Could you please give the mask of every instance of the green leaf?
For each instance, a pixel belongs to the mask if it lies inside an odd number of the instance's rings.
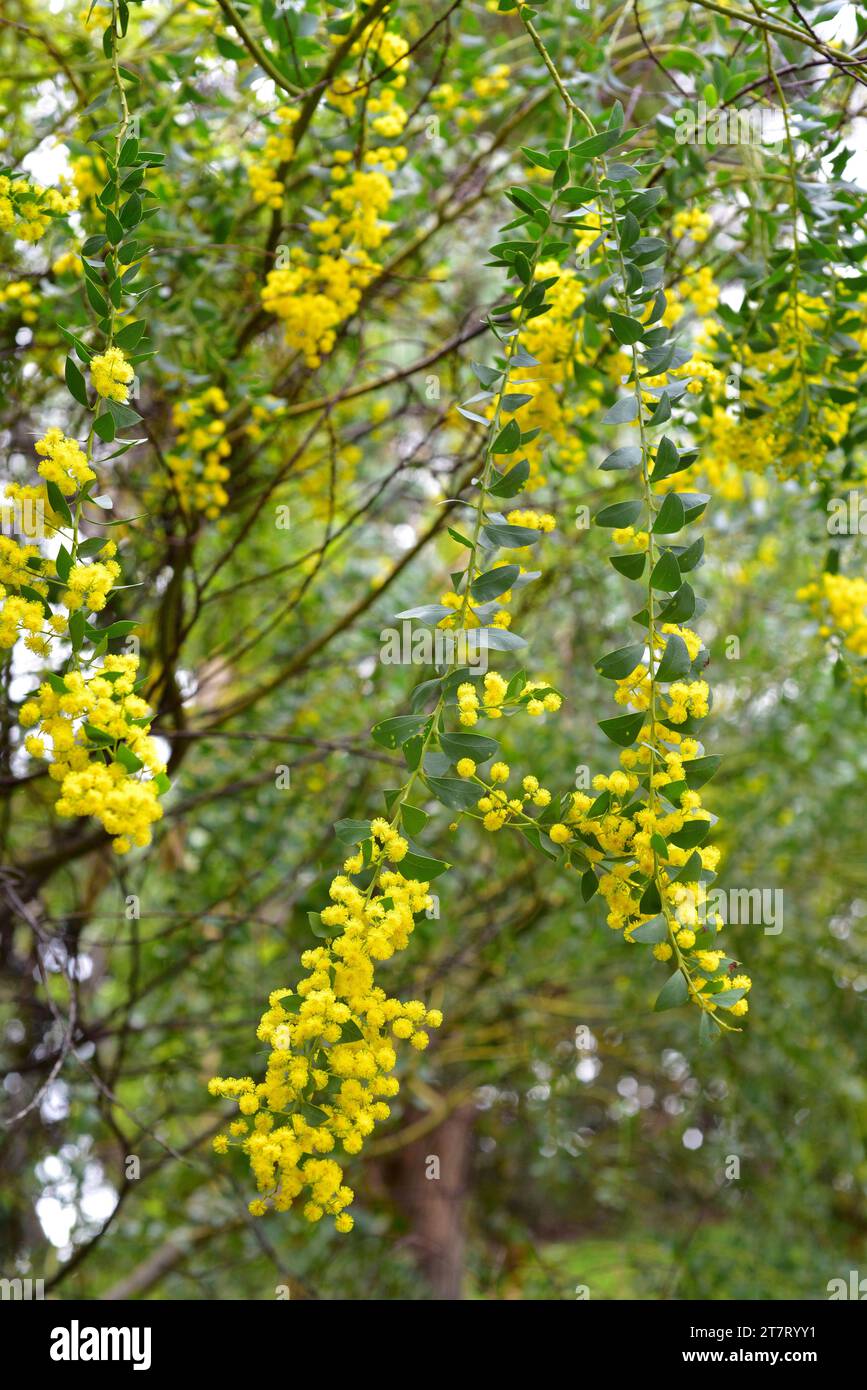
[[[658,1012],[681,1006],[687,1002],[689,997],[689,988],[684,974],[678,969],[669,979],[656,999],[654,1010]]]
[[[130,351],[135,348],[143,336],[147,326],[146,321],[140,320],[127,323],[115,336],[115,344],[126,351]]]
[[[642,500],[630,500],[609,505],[601,509],[594,519],[596,525],[608,528],[622,528],[632,525],[638,518],[641,513],[643,505]]]
[[[710,499],[709,494],[693,493],[680,493],[679,497],[684,509],[684,524],[690,524],[702,515]]]
[[[691,661],[684,639],[674,632],[668,636],[666,647],[655,673],[655,679],[659,682],[667,682],[679,680],[689,672]]]
[[[702,535],[678,554],[678,565],[681,573],[685,573],[695,568],[703,557],[705,545],[705,540]]]
[[[644,571],[647,556],[647,552],[635,552],[618,555],[612,555],[608,557],[615,570],[632,580],[637,580]]]
[[[55,558],[55,566],[58,577],[65,583],[69,576],[72,566],[72,559],[70,554],[61,543]]]
[[[472,808],[479,798],[479,788],[471,781],[455,778],[443,778],[426,775],[424,780],[435,797],[445,805],[451,808],[463,811]]]
[[[87,298],[90,303],[92,308],[102,317],[106,317],[109,311],[109,307],[106,300],[90,279],[86,279],[85,284],[85,290]]]
[[[498,651],[512,651],[517,650],[527,645],[526,640],[513,631],[496,627],[483,627],[475,630],[477,636],[483,644],[483,649]]]
[[[401,817],[403,825],[409,835],[414,836],[420,833],[429,819],[428,814],[423,810],[405,802],[401,806]]]
[[[454,540],[463,546],[468,549],[472,549],[472,542],[466,537],[456,530],[448,526],[448,533]]]
[[[114,419],[110,412],[106,410],[103,414],[99,415],[94,421],[94,429],[99,438],[104,442],[109,443],[115,439],[116,433],[116,427]]]
[[[296,1111],[305,1121],[310,1127],[318,1127],[327,1122],[328,1116],[324,1110],[317,1106],[302,1101],[297,1104]]]
[[[635,134],[634,130],[624,131],[618,127],[597,133],[571,146],[568,152],[576,159],[588,159],[603,153],[619,144],[624,143]]]
[[[693,849],[705,840],[711,829],[710,821],[702,819],[696,819],[686,823],[681,830],[669,835],[668,839],[680,849]]]
[[[685,581],[657,616],[662,622],[681,623],[689,620],[694,614],[696,607],[696,600],[694,592],[690,585]]]
[[[595,668],[601,677],[606,679],[619,680],[630,674],[641,661],[646,645],[642,642],[629,645],[613,651],[602,657],[595,662]]]
[[[511,564],[497,567],[477,577],[471,587],[471,593],[473,597],[481,602],[487,602],[496,598],[510,589],[520,573],[520,566]]]
[[[435,678],[424,681],[414,688],[410,700],[411,707],[414,712],[421,710],[434,693],[438,694],[441,688],[441,678]]]
[[[318,912],[308,911],[307,915],[310,928],[314,935],[321,940],[334,935],[334,929],[327,927],[322,923],[321,916]]]
[[[644,326],[633,317],[612,311],[610,315],[611,326],[619,342],[626,345],[632,345],[641,339],[646,330]]]
[[[47,497],[52,510],[58,514],[67,526],[72,526],[72,516],[69,506],[58,485],[52,481],[47,481],[46,486]]]
[[[92,537],[81,542],[78,548],[78,553],[79,557],[89,558],[98,553],[104,548],[107,542],[104,538]]]
[[[688,788],[695,790],[706,784],[716,773],[723,759],[718,755],[708,755],[693,759],[683,763],[684,775]]]
[[[681,581],[680,571],[677,559],[669,549],[661,553],[651,574],[650,583],[653,588],[671,592],[680,587]]]
[[[637,446],[625,446],[616,450],[605,458],[601,465],[601,469],[605,471],[623,470],[642,465],[642,449]]]
[[[439,741],[442,749],[454,763],[464,757],[469,757],[478,764],[484,763],[499,752],[499,742],[484,735],[465,733],[455,733],[451,734],[441,733]]]
[[[402,746],[408,739],[417,734],[426,722],[423,717],[413,716],[396,716],[380,722],[373,726],[371,733],[375,741],[381,746],[392,749]]]
[[[612,742],[622,747],[629,747],[636,740],[645,721],[645,714],[641,712],[633,714],[628,714],[599,722],[598,726]]]
[[[370,821],[350,818],[343,818],[334,823],[334,831],[341,843],[348,845],[355,845],[370,837]]]
[[[142,212],[142,203],[141,199],[137,193],[133,193],[120,210],[120,220],[124,228],[129,230],[136,225],[141,220]]]
[[[85,721],[83,727],[88,739],[94,744],[100,747],[112,746],[114,742],[114,738],[103,730]]]
[[[215,36],[215,43],[218,51],[223,57],[238,62],[244,62],[247,58],[246,50],[231,41],[222,35]]]
[[[512,453],[518,448],[521,442],[521,430],[517,420],[510,420],[499,433],[492,446],[491,453],[498,455]]]
[[[685,510],[679,494],[674,493],[667,493],[664,499],[652,527],[653,532],[657,534],[668,534],[675,533],[681,530],[685,521]]]
[[[640,943],[655,944],[667,941],[668,937],[668,928],[664,917],[659,916],[631,930],[629,934],[632,940]]]
[[[88,237],[85,241],[81,249],[81,255],[86,258],[96,257],[107,243],[107,239],[104,234],[95,234]],[[103,95],[103,100],[107,99],[108,93]],[[85,110],[82,115],[87,114],[87,110]]]
[[[135,165],[139,149],[139,140],[131,136],[124,140],[118,159],[118,167],[127,167]]]
[[[348,1044],[364,1040],[364,1034],[354,1019],[348,1019],[342,1026],[339,1041],[340,1044]]]
[[[556,167],[550,156],[539,151],[536,151],[521,145],[521,151],[532,164],[550,171]]]
[[[452,608],[439,604],[428,604],[401,611],[395,615],[397,620],[407,620],[414,619],[427,623],[438,623],[445,617],[453,612]]]
[[[109,399],[106,404],[117,428],[122,429],[139,422],[142,417],[134,410],[122,403]]]
[[[530,467],[528,459],[523,459],[504,475],[499,476],[493,484],[488,488],[488,492],[494,496],[507,498],[515,496],[523,489],[529,476]]]
[[[719,1029],[714,1023],[710,1011],[702,1009],[699,1027],[699,1042],[702,1047],[708,1046],[711,1043],[719,1036]]]
[[[400,871],[406,878],[418,881],[429,882],[443,873],[451,867],[450,863],[411,852],[408,852],[400,862]]]
[[[534,529],[506,523],[490,523],[483,528],[483,534],[492,546],[502,547],[508,549],[521,548],[538,543],[542,533]]]
[[[115,751],[115,759],[130,772],[135,773],[142,769],[144,765],[142,762],[125,744],[120,743]]]
[[[588,903],[598,890],[598,879],[592,868],[586,871],[582,876],[580,883],[582,898],[583,902]]]
[[[630,423],[637,419],[639,408],[637,399],[633,394],[621,398],[612,405],[603,418],[602,424],[615,424]]]
[[[116,246],[122,242],[124,237],[124,229],[116,215],[110,209],[106,211],[105,218],[106,233],[109,241]]]
[[[86,621],[84,612],[78,610],[71,614],[69,620],[69,629],[71,645],[73,652],[79,651],[84,641]]]
[[[686,462],[682,460],[676,447],[668,436],[663,436],[659,442],[656,453],[655,464],[652,475],[652,481],[657,482],[687,466]]]
[[[559,846],[554,849],[550,848],[551,843],[545,836],[544,840],[538,824],[519,826],[519,831],[532,847],[552,860],[557,860],[559,853]]]
[[[735,1003],[747,993],[747,989],[738,987],[740,988],[726,990],[719,992],[714,995],[714,1001],[717,1005],[721,1005],[727,1007]]]
[[[77,365],[71,357],[66,357],[64,373],[67,387],[75,400],[84,407],[90,407],[84,378]]]

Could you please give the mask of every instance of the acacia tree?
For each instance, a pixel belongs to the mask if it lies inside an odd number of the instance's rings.
[[[866,591],[858,560],[865,239],[852,133],[864,84],[861,17],[786,5],[525,6],[445,7],[198,4],[167,9],[102,0],[82,16],[13,6],[2,39],[14,59],[0,213],[11,266],[2,287],[9,534],[3,536],[3,940],[15,1082],[9,1130],[15,1164],[43,1158],[45,1124],[69,1125],[75,1142],[38,1180],[71,1223],[53,1282],[118,1295],[148,1291],[194,1249],[233,1240],[319,1283],[326,1216],[351,1231],[349,1165],[373,1210],[406,1207],[422,1261],[440,1292],[456,1292],[461,1269],[442,1255],[459,1226],[474,1097],[556,1052],[560,1011],[583,1028],[606,1017],[606,989],[576,1010],[568,991],[631,971],[637,1014],[689,1005],[702,1042],[740,1048],[751,978],[723,944],[713,886],[730,815],[742,810],[746,770],[723,775],[708,811],[699,792],[718,770],[707,662],[741,656],[727,613],[759,600],[761,575],[777,564],[792,623],[831,658],[839,699],[855,718],[867,654]],[[99,1261],[115,1230],[153,1220],[156,1252],[130,1273]],[[185,1206],[183,1239],[145,1206],[170,1176]],[[564,923],[582,938],[580,965],[561,941],[540,983],[533,945]],[[439,1143],[457,1180],[445,1205],[418,1180]],[[35,1214],[24,1202],[8,1218],[15,1249],[32,1250]],[[243,1149],[258,1192],[248,1193],[243,1165],[212,1154]]]

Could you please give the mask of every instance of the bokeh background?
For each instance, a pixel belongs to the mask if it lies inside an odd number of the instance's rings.
[[[23,762],[10,715],[33,676],[10,660],[4,668],[2,847],[6,896],[0,953],[5,1112],[29,1111],[5,1129],[0,1216],[1,1272],[43,1278],[53,1297],[198,1299],[631,1299],[827,1298],[827,1281],[867,1267],[865,746],[863,697],[798,591],[817,577],[830,546],[824,502],[856,485],[864,454],[860,404],[843,438],[792,477],[784,466],[725,478],[704,522],[708,560],[698,576],[714,703],[707,744],[725,760],[706,793],[723,853],[719,886],[782,894],[782,931],[732,924],[726,942],[755,980],[744,1030],[702,1047],[690,1011],[652,1012],[664,971],[606,926],[598,898],[584,906],[576,881],[517,843],[464,826],[452,836],[442,807],[428,828],[427,850],[453,862],[438,907],[387,969],[390,990],[441,1007],[446,1019],[431,1048],[403,1069],[401,1103],[348,1171],[357,1196],[351,1237],[280,1214],[253,1221],[246,1166],[209,1150],[229,1108],[206,1094],[213,1073],[244,1075],[265,1061],[254,1030],[269,991],[291,982],[337,861],[333,822],[379,811],[397,760],[370,740],[371,724],[406,707],[420,668],[382,664],[380,634],[405,607],[438,599],[459,559],[442,510],[477,457],[478,437],[453,409],[473,388],[467,363],[490,349],[474,334],[503,284],[485,253],[507,215],[502,189],[533,174],[518,148],[555,138],[560,114],[513,16],[466,4],[443,17],[413,3],[396,7],[394,23],[419,44],[403,99],[414,112],[392,217],[389,272],[319,370],[294,359],[257,299],[274,239],[269,213],[251,200],[247,166],[272,128],[276,95],[215,4],[136,9],[126,61],[140,79],[145,127],[169,156],[152,225],[156,357],[140,369],[149,442],[111,468],[119,515],[149,517],[121,531],[125,571],[142,586],[118,597],[113,613],[143,620],[143,655],[159,678],[157,731],[172,755],[174,786],[152,850],[119,860],[89,828],[55,823],[48,784]],[[715,229],[706,244],[674,250],[671,282],[705,264],[734,303],[751,264],[786,239],[782,158],[682,148],[673,141],[673,103],[737,76],[736,91],[762,78],[762,35],[695,5],[642,4],[645,44],[632,11],[601,3],[588,11],[552,4],[539,26],[594,112],[622,97],[655,132],[666,220],[679,208],[708,208]],[[562,710],[504,732],[507,762],[562,791],[611,763],[597,721],[612,712],[592,662],[621,641],[631,597],[606,560],[607,537],[580,522],[605,496],[600,435],[579,425],[581,461],[561,440],[546,451],[541,501],[559,522],[538,553],[543,576],[515,599],[515,626],[532,637],[532,671],[564,692]],[[47,180],[87,156],[85,107],[106,84],[99,42],[71,6],[9,2],[1,40],[5,159]],[[75,278],[51,266],[67,243],[60,228],[7,276],[36,287],[35,322],[5,303],[1,325],[9,478],[28,475],[34,431],[63,404],[57,379],[65,353],[55,323],[86,320]],[[217,381],[235,409],[229,504],[217,519],[192,523],[152,495],[157,446],[172,438],[171,405]],[[314,128],[277,234],[301,240],[340,118],[331,111]],[[790,99],[856,118],[864,87],[825,66]],[[294,31],[303,63],[321,63],[322,23],[339,12],[309,0]],[[852,6],[804,7],[847,51],[861,51]],[[329,404],[255,433],[242,407],[318,400]],[[282,62],[288,46],[271,5],[245,7],[251,29]],[[54,1071],[62,1037],[48,997],[64,1016],[77,1001],[76,1047]],[[349,382],[395,379],[353,402],[337,399]],[[840,541],[845,569],[863,565],[863,538]],[[449,81],[461,100],[446,113],[427,94]],[[778,37],[778,65],[815,56]],[[71,234],[83,235],[92,206],[85,194]],[[822,126],[815,169],[829,175]],[[846,129],[857,177],[857,120]],[[275,505],[291,509],[288,529],[274,525]],[[744,172],[759,201],[733,188]],[[610,402],[613,377],[589,393]],[[424,120],[440,112],[436,145]]]

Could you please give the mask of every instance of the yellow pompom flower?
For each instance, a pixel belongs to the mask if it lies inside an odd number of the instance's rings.
[[[99,396],[121,403],[127,402],[129,398],[129,385],[134,379],[134,371],[121,349],[112,345],[105,352],[94,357],[90,363],[91,382]]]

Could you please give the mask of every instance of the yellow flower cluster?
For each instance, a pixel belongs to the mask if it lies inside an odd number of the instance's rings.
[[[19,717],[22,727],[34,730],[25,738],[25,747],[32,757],[48,760],[50,776],[61,785],[55,809],[60,816],[94,816],[113,839],[113,847],[119,854],[151,842],[151,826],[163,815],[157,794],[165,785],[165,767],[149,734],[151,714],[148,704],[134,692],[139,659],[132,655],[105,656],[102,666],[87,675],[77,670],[47,679],[21,707]]]
[[[52,265],[52,271],[55,276],[63,276],[71,274],[79,275],[82,271],[82,263],[80,255],[74,251],[66,251],[56,258]]]
[[[269,134],[262,150],[250,165],[248,173],[254,200],[258,204],[277,210],[283,206],[284,184],[278,173],[282,165],[291,163],[295,149],[291,131],[299,113],[296,107],[282,106],[276,112],[277,130]]]
[[[34,291],[30,282],[25,280],[11,282],[5,286],[0,287],[0,306],[7,307],[18,315],[25,324],[35,323],[38,317],[37,312],[40,301],[39,295]]]
[[[0,617],[0,646],[9,648],[23,633],[26,647],[40,655],[48,655],[51,637],[66,634],[69,612],[86,606],[92,613],[101,610],[120,573],[120,567],[113,558],[117,547],[108,541],[102,548],[103,560],[74,563],[63,575],[56,571],[56,576],[65,586],[59,597],[67,611],[53,614],[48,606],[49,588],[41,573],[44,561],[36,545],[22,545],[8,537],[0,537],[0,579],[2,606]],[[46,481],[56,485],[64,496],[70,496],[96,476],[76,440],[66,438],[58,428],[52,426],[34,446],[40,459],[38,471]],[[4,504],[20,508],[22,529],[29,535],[39,534],[40,520],[49,520],[52,525],[62,524],[62,520],[49,505],[45,486],[31,488],[8,483]],[[17,594],[10,594],[9,589],[22,590]]]
[[[363,853],[353,854],[329,888],[330,904],[321,913],[318,933],[329,939],[301,956],[302,967],[308,972],[294,988],[273,991],[257,1035],[271,1049],[263,1082],[249,1078],[212,1078],[209,1093],[237,1100],[241,1118],[213,1142],[217,1153],[225,1152],[234,1140],[248,1157],[260,1197],[249,1204],[252,1214],[261,1215],[269,1208],[285,1211],[304,1193],[304,1217],[313,1223],[330,1214],[338,1231],[351,1231],[354,1222],[346,1209],[355,1197],[333,1152],[357,1155],[376,1124],[389,1116],[388,1100],[397,1094],[395,1039],[406,1040],[418,1051],[428,1047],[429,1029],[439,1027],[443,1016],[420,1001],[400,1002],[374,983],[375,962],[386,960],[407,946],[417,915],[431,905],[427,885],[382,866],[405,856],[407,844],[385,820],[372,821],[370,845],[377,872],[371,887],[364,891],[352,881],[363,867]]]
[[[216,519],[228,503],[229,496],[224,485],[232,475],[225,461],[231,454],[231,445],[225,437],[226,427],[223,418],[229,408],[229,402],[220,388],[210,387],[198,395],[175,403],[172,408],[172,423],[176,431],[176,448],[166,455],[166,463],[170,472],[172,488],[185,515],[203,514],[208,519]],[[151,483],[159,483],[159,478],[153,477]]]
[[[389,83],[369,88],[348,76],[338,77],[327,89],[326,100],[350,121],[354,118],[360,103],[366,104],[366,116],[371,117],[371,128],[383,138],[394,138],[402,132],[406,124],[407,114],[397,99],[397,93],[405,87],[409,62],[408,53],[409,45],[403,37],[388,27],[388,18],[383,18],[365,32],[352,47],[350,55],[365,60],[377,70],[389,69]],[[333,35],[334,44],[340,43],[340,36]]]
[[[708,416],[703,421],[704,438],[702,467],[711,479],[728,471],[761,473],[772,467],[780,478],[788,478],[806,468],[811,477],[832,446],[843,441],[858,400],[834,400],[828,392],[812,393],[806,406],[805,390],[823,383],[822,373],[809,370],[809,347],[821,334],[828,310],[821,300],[801,296],[796,307],[792,301],[782,310],[775,324],[776,346],[764,352],[744,343],[741,349],[741,372],[737,399],[726,401],[725,378],[721,372],[709,381],[707,400]],[[867,328],[855,325],[850,334],[863,351],[867,346]],[[836,364],[839,373],[857,373],[857,366],[847,367],[845,357]]]
[[[522,681],[513,689],[500,674],[490,670],[484,675],[481,701],[475,684],[471,681],[463,682],[458,686],[456,698],[460,724],[466,727],[473,727],[478,721],[480,713],[488,718],[499,719],[507,712],[523,708],[532,716],[537,717],[546,712],[556,712],[561,707],[562,699],[559,693],[544,682]]]
[[[680,733],[675,726],[708,713],[709,689],[703,680],[675,681],[653,690],[648,667],[641,664],[616,683],[616,702],[649,713],[632,746],[620,752],[621,769],[593,778],[594,798],[581,790],[571,794],[571,804],[553,842],[568,845],[577,833],[582,854],[597,868],[598,887],[608,906],[607,924],[632,943],[632,932],[661,914],[666,937],[653,947],[656,958],[664,961],[675,955],[687,978],[690,1000],[712,1014],[721,1008],[738,1018],[749,1010],[745,994],[731,992],[749,989],[749,983],[736,985],[730,977],[731,963],[723,952],[710,949],[724,921],[710,910],[702,870],[715,872],[721,855],[718,847],[705,842],[709,817],[698,791],[688,786],[689,763],[703,755],[698,739]],[[662,631],[682,638],[693,661],[701,649],[701,638],[689,628],[667,624]],[[660,656],[663,644],[658,632],[654,656]],[[676,844],[675,838],[685,839],[687,848]],[[652,901],[652,888],[658,892],[658,901]],[[695,833],[686,829],[696,822]]]
[[[512,773],[509,765],[503,762],[496,762],[490,767],[488,783],[474,774],[474,779],[484,787],[484,794],[476,804],[484,828],[493,834],[509,824],[519,828],[524,825],[535,825],[536,821],[526,813],[525,808],[528,804],[544,809],[551,803],[551,794],[534,775],[523,776],[521,793],[512,797],[501,784],[506,782]]]
[[[713,224],[712,216],[697,207],[680,209],[675,213],[672,223],[672,236],[676,239],[688,237],[697,244],[701,244],[707,240]]]
[[[261,295],[264,308],[283,320],[288,346],[303,353],[308,366],[315,368],[333,348],[339,327],[357,311],[363,293],[380,269],[368,252],[379,247],[391,228],[380,220],[391,202],[392,186],[385,172],[369,167],[377,161],[378,151],[368,151],[364,158],[365,167],[339,183],[324,206],[323,215],[310,221],[309,230],[319,243],[319,254],[314,258],[298,247],[292,250],[289,264],[270,271]],[[344,164],[338,161],[332,169],[345,176]]]
[[[70,161],[73,182],[78,196],[79,202],[83,203],[98,194],[106,181],[107,172],[101,162],[92,156],[84,155],[75,157]]]
[[[314,369],[333,348],[339,328],[356,312],[363,293],[381,269],[369,254],[379,248],[392,228],[383,219],[391,203],[393,190],[389,175],[408,157],[405,147],[385,146],[365,148],[360,166],[348,171],[354,155],[346,149],[336,149],[330,175],[333,187],[321,213],[309,221],[308,230],[318,247],[315,255],[294,246],[289,253],[289,262],[270,271],[262,291],[263,307],[283,320],[287,344],[304,355],[307,365]],[[380,21],[359,42],[366,56],[392,69],[396,76],[365,104],[364,115],[379,136],[392,139],[402,132],[407,116],[396,95],[405,84],[407,43]],[[358,83],[341,77],[328,88],[327,99],[351,121],[359,99]],[[283,139],[290,145],[292,108],[285,108],[288,125]],[[267,175],[257,174],[262,195],[270,186]]]
[[[0,582],[0,648],[8,649],[14,646],[22,632],[27,634],[26,644],[31,650],[40,651],[43,640],[41,636],[45,619],[42,603],[19,595],[8,593],[6,586]],[[0,539],[0,545],[14,544],[4,537]]]
[[[546,300],[550,307],[546,314],[530,320],[522,329],[521,340],[525,349],[539,364],[526,374],[529,379],[521,384],[520,390],[533,398],[521,409],[520,422],[524,433],[540,432],[522,448],[530,464],[528,489],[544,483],[544,461],[546,456],[554,457],[560,469],[573,472],[586,461],[587,451],[579,431],[580,422],[596,411],[602,386],[601,374],[591,379],[586,397],[575,400],[573,370],[575,366],[590,363],[593,353],[578,330],[580,309],[585,297],[585,289],[574,269],[554,261],[543,261],[536,266],[535,279],[544,281],[560,277],[547,291]],[[593,231],[576,234],[576,248],[579,252],[599,233]]]
[[[838,573],[823,572],[819,581],[815,581],[798,590],[797,598],[808,603],[820,622],[820,636],[832,638],[863,666],[859,665],[850,670],[855,685],[867,688],[867,580]]]
[[[47,587],[33,567],[42,564],[38,546],[20,544],[10,536],[0,536],[0,648],[10,649],[23,634],[25,647],[41,656],[48,650],[49,642],[45,633],[64,632],[66,624],[65,618],[58,616],[49,619],[45,603]],[[27,499],[22,505],[22,517],[27,517],[27,509],[31,514],[27,521],[37,521],[39,500]]]
[[[556,527],[556,520],[554,516],[548,513],[540,513],[531,509],[515,509],[507,514],[507,522],[511,525],[516,525],[549,533]]]
[[[507,64],[495,64],[488,73],[479,75],[472,80],[470,89],[462,92],[449,82],[439,84],[431,93],[431,100],[444,115],[457,110],[458,123],[463,126],[476,125],[484,119],[486,114],[484,103],[505,94],[510,88],[511,67]]]
[[[440,603],[444,606],[455,610],[455,616],[442,619],[437,625],[441,628],[447,629],[460,627],[468,629],[484,625],[507,629],[511,624],[511,615],[504,609],[497,610],[490,619],[480,616],[470,599],[464,608],[464,597],[451,589],[440,596]],[[511,591],[507,591],[498,597],[498,602],[507,603],[511,597]]]
[[[9,231],[18,240],[33,243],[41,239],[53,218],[65,215],[74,210],[78,205],[77,195],[64,186],[60,188],[46,187],[26,178],[13,178],[5,174],[0,176],[0,231]]]
[[[496,603],[504,606],[496,610],[491,617],[482,613],[482,604],[474,604],[472,597],[468,598],[465,605],[464,596],[453,590],[445,591],[440,597],[440,604],[455,611],[454,615],[443,618],[437,625],[444,629],[453,629],[461,627],[466,630],[481,626],[491,626],[504,629],[509,628],[513,619],[505,606],[512,600],[512,590],[508,589],[496,597]],[[491,567],[495,570],[508,564],[508,560],[500,559]],[[519,566],[521,573],[525,573],[524,568]]]
[[[509,90],[509,80],[511,69],[508,64],[496,64],[489,74],[480,76],[473,79],[472,86],[474,92],[478,97],[485,98],[502,94]]]
[[[91,381],[98,395],[121,403],[127,402],[129,397],[129,385],[134,379],[134,370],[119,347],[111,345],[104,353],[94,356],[90,362]]]
[[[64,436],[59,428],[53,427],[48,429],[42,439],[35,443],[35,452],[43,458],[38,467],[39,473],[48,481],[55,483],[64,495],[73,494],[82,486],[93,480],[96,476],[85,455],[76,441]]]

